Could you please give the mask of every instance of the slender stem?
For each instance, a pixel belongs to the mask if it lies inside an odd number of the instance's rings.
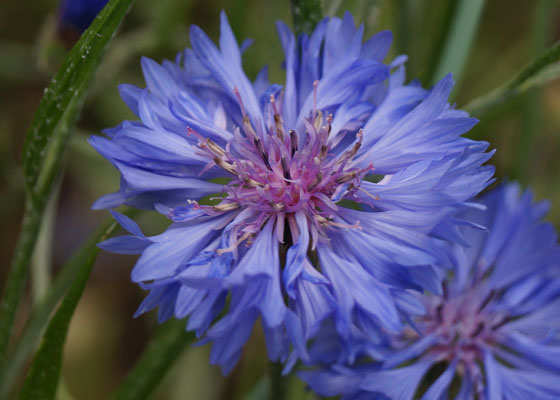
[[[281,363],[275,362],[277,363],[269,362],[269,370],[271,390],[270,393],[270,399],[275,400],[285,400],[287,397],[287,386],[286,388],[287,379],[282,375],[282,371],[283,367]]]
[[[145,350],[111,398],[113,400],[136,400],[147,399],[164,377],[167,372],[182,353],[183,350],[195,340],[195,334],[185,331],[185,322],[180,320],[172,320],[157,328],[156,333],[149,343]]]
[[[76,250],[64,265],[51,284],[46,294],[34,307],[27,321],[17,342],[14,346],[9,358],[4,361],[4,365],[0,370],[0,396],[8,390],[10,385],[16,380],[17,375],[29,355],[33,351],[45,328],[55,307],[67,292],[75,280],[85,261],[93,251],[97,251],[96,244],[111,235],[116,229],[118,225],[112,218],[103,224]],[[128,210],[123,212],[129,216],[135,215],[137,210]]]
[[[560,67],[557,62],[560,61],[560,41],[557,41],[540,56],[523,69],[510,81],[486,94],[471,101],[462,108],[474,115],[478,116],[531,88],[540,86],[560,77]]]

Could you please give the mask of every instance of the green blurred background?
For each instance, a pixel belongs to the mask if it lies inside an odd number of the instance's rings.
[[[246,37],[257,39],[244,56],[246,71],[252,79],[263,65],[270,64],[272,81],[282,82],[281,62],[283,58],[274,23],[278,19],[290,21],[289,1],[257,0],[138,0],[112,44],[98,73],[83,114],[70,142],[64,176],[59,186],[57,200],[51,208],[37,263],[56,271],[73,250],[108,213],[89,209],[95,198],[118,189],[118,174],[86,142],[87,136],[133,116],[118,96],[117,84],[127,82],[143,86],[139,58],[145,55],[160,61],[164,58],[173,59],[177,52],[188,45],[188,27],[195,22],[216,40],[219,33],[219,11],[225,8],[239,42]],[[70,42],[56,35],[56,0],[3,0],[0,6],[0,188],[0,280],[4,281],[19,227],[24,195],[24,183],[18,167],[24,137],[44,88],[63,57]],[[63,371],[63,398],[104,399],[117,386],[143,349],[155,323],[153,314],[135,319],[131,317],[143,297],[142,291],[129,281],[129,273],[135,258],[102,253],[98,259],[92,276],[73,320],[66,347]],[[492,161],[497,166],[497,179],[516,179],[533,188],[538,199],[550,198],[552,206],[549,218],[560,228],[560,82],[554,82],[542,88],[533,90],[484,115],[469,136],[489,141],[498,151]],[[454,99],[459,107],[507,81],[545,47],[560,37],[560,3],[552,0],[488,0],[464,71],[454,91]],[[455,4],[454,0],[326,0],[323,7],[329,16],[351,10],[357,21],[365,23],[367,37],[380,29],[393,29],[395,38],[390,57],[404,53],[409,54],[408,75],[410,79],[417,77],[426,85],[434,79],[430,76],[443,44],[441,34],[450,24]],[[223,378],[218,368],[208,365],[208,346],[186,350],[153,397],[159,399],[242,399],[257,385],[267,368],[262,334],[256,332],[239,365],[230,376]],[[28,310],[35,299],[31,293],[41,293],[49,277],[34,274],[24,306]],[[155,215],[142,215],[141,225],[147,233],[161,232],[167,222]],[[292,379],[290,399],[313,399],[296,379]]]

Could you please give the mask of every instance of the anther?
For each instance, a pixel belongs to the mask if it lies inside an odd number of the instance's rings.
[[[257,136],[256,138],[255,136],[254,141],[255,146],[267,168],[271,171],[272,171],[272,169],[268,159],[269,157],[268,153],[265,151],[261,140]]]
[[[290,168],[289,168],[286,157],[282,155],[281,159],[281,163],[283,171],[284,177],[285,179],[290,180],[291,180]],[[290,182],[287,183],[290,184]]]
[[[273,95],[270,95],[270,102],[273,108],[274,114],[275,129],[278,137],[281,141],[284,141],[283,121],[280,114],[279,113],[277,108],[275,99]]]
[[[334,114],[328,114],[327,119],[327,136],[329,135],[332,129],[333,115]]]
[[[251,124],[249,116],[245,114],[243,117],[243,120],[244,130],[248,136],[249,136],[256,139],[257,135],[254,129]]]
[[[296,130],[290,130],[289,133],[290,133],[291,151],[291,155],[293,156],[298,149],[298,140],[297,133],[294,131]]]
[[[308,190],[311,190],[317,186],[321,181],[323,177],[323,175],[321,171],[319,171],[311,185],[308,188]]]
[[[324,160],[327,155],[328,149],[329,148],[325,145],[321,145],[320,153],[319,158],[322,160]]]
[[[336,183],[340,184],[348,182],[356,178],[357,174],[357,171],[353,171],[343,175],[335,180]]]
[[[233,165],[218,157],[214,157],[213,160],[216,164],[225,170],[235,175],[237,175],[237,171],[234,169]]]
[[[208,137],[206,140],[209,149],[218,156],[222,157],[225,155],[225,151],[217,144],[210,139]]]
[[[216,211],[220,211],[222,212],[227,211],[231,211],[236,209],[239,208],[239,204],[232,202],[226,201],[222,201],[221,203],[215,206],[213,206],[213,209]]]

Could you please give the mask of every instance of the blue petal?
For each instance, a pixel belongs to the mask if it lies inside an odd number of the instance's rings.
[[[317,250],[323,271],[332,284],[339,311],[339,319],[343,331],[348,331],[352,309],[356,306],[373,315],[387,328],[398,332],[402,327],[393,301],[387,288],[370,275],[355,261],[341,258],[334,251],[323,245],[319,245]]]
[[[200,252],[215,238],[220,234],[215,229],[220,227],[232,216],[227,215],[201,221],[199,224],[183,227],[179,225],[173,226],[161,235],[150,238],[154,243],[147,247],[137,262],[131,274],[132,281],[137,282],[146,281],[168,277],[174,274],[180,266],[195,256]]]
[[[438,378],[434,383],[430,385],[429,389],[426,391],[422,397],[422,400],[427,400],[438,399],[442,398],[452,381],[457,366],[457,362],[455,359]]]
[[[370,392],[380,392],[387,396],[393,400],[412,400],[419,384],[422,378],[432,364],[432,360],[420,360],[413,365],[393,370],[374,372],[366,375],[360,383],[359,387]]]
[[[98,247],[111,252],[121,254],[141,254],[146,247],[152,243],[150,240],[133,235],[126,235],[107,239],[108,240],[98,243]]]
[[[484,355],[484,367],[486,374],[486,395],[489,400],[502,400],[503,390],[503,384],[502,380],[499,366],[490,352],[491,351],[486,351]]]

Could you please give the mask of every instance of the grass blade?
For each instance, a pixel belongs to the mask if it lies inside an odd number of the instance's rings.
[[[34,249],[46,204],[60,170],[64,151],[71,128],[76,121],[85,99],[86,92],[92,81],[93,75],[109,42],[130,6],[133,0],[111,0],[85,32],[77,43],[68,54],[60,69],[45,92],[29,129],[24,146],[22,165],[28,190],[21,230],[4,291],[0,312],[0,369],[2,369],[19,300],[22,294],[29,267],[29,263]]]
[[[35,348],[55,307],[65,295],[89,260],[95,257],[98,251],[97,243],[112,235],[118,226],[111,217],[97,229],[73,254],[63,267],[54,280],[47,293],[35,307],[23,330],[20,338],[0,374],[0,398],[5,398],[9,393],[11,386],[24,363]],[[137,210],[130,210],[123,213],[131,217]]]
[[[455,12],[442,53],[431,79],[431,84],[434,84],[448,73],[452,71],[456,84],[456,88],[458,88],[465,68],[467,59],[475,37],[485,4],[485,0],[459,0]]]
[[[557,41],[543,53],[522,70],[512,79],[507,83],[495,89],[487,94],[470,101],[467,105],[462,108],[475,116],[479,116],[487,112],[491,109],[523,93],[532,88],[541,86],[551,81],[560,77],[560,66],[557,61],[560,61],[560,41]]]
[[[44,334],[42,343],[34,359],[20,396],[20,400],[50,400],[54,398],[59,380],[63,351],[71,319],[84,290],[86,284],[88,280],[99,249],[94,245],[84,255],[83,264],[77,274],[76,278],[50,322]]]
[[[517,146],[516,159],[510,174],[511,178],[519,181],[528,185],[527,179],[530,175],[534,154],[535,137],[537,136],[541,128],[542,112],[541,91],[537,89],[532,89],[523,97],[522,117],[520,141]],[[538,56],[546,47],[550,43],[552,20],[557,3],[555,0],[538,0],[536,3],[532,20],[532,41],[531,52],[534,56]]]
[[[108,44],[130,6],[133,0],[111,0],[83,34],[77,43],[69,52],[60,68],[45,91],[28,132],[24,146],[22,165],[28,187],[33,188],[42,169],[43,160],[49,156],[50,150],[45,151],[53,138],[52,134],[64,118],[64,115],[73,103],[83,102],[84,95],[91,82],[92,77]]]
[[[172,365],[178,359],[182,352],[195,338],[193,333],[186,332],[185,327],[185,321],[177,320],[173,319],[158,328],[155,335],[148,345],[146,349],[125,379],[114,394],[111,400],[140,400],[148,398],[156,388]]]

